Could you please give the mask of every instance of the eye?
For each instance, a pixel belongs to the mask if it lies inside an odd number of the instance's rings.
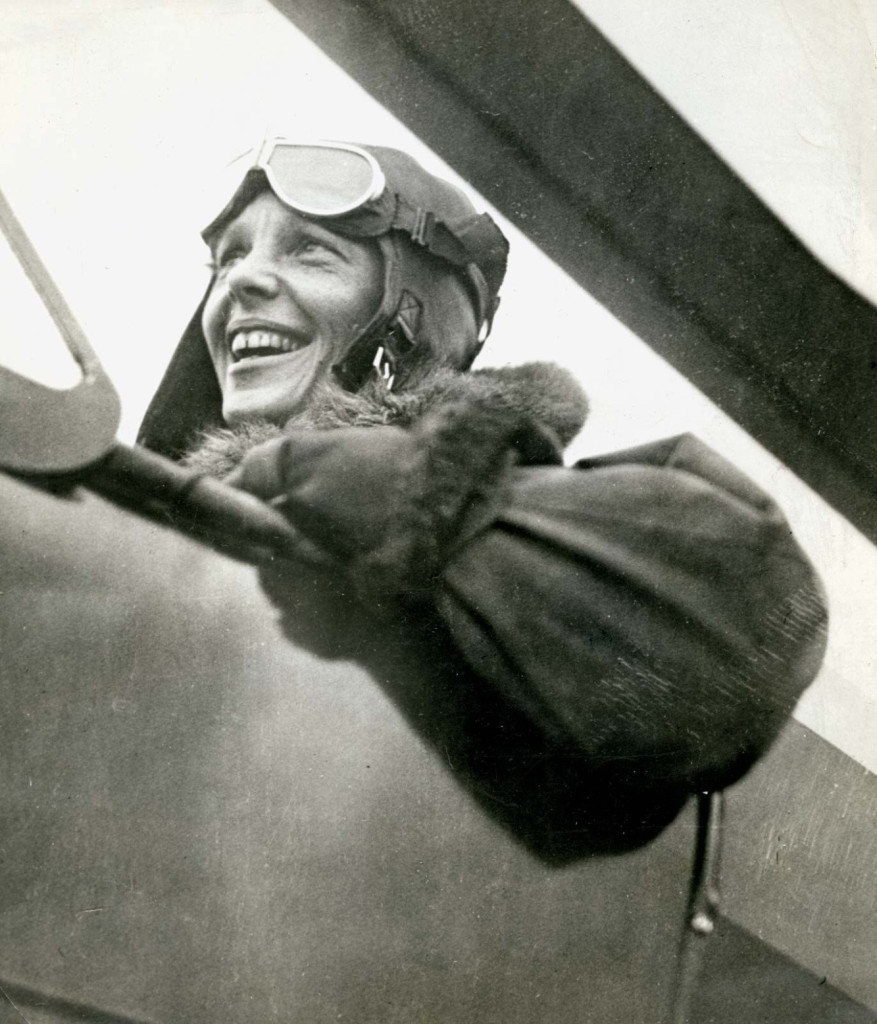
[[[219,249],[213,256],[209,263],[210,268],[214,273],[219,274],[227,270],[246,255],[243,249],[239,247],[232,246]]]
[[[330,259],[338,255],[335,249],[325,242],[321,240],[312,238],[308,238],[300,241],[295,247],[295,255],[306,259],[315,260],[319,260]]]

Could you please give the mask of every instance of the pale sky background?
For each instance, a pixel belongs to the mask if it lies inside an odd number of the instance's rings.
[[[0,183],[121,393],[124,413],[119,436],[130,443],[151,394],[208,278],[198,230],[216,211],[206,202],[215,169],[260,138],[267,127],[293,135],[357,139],[407,148],[430,168],[456,180],[448,168],[264,0],[3,0],[0,29]],[[821,258],[871,298],[877,296],[877,72],[870,38],[877,38],[877,16],[850,0],[726,0],[705,5],[697,0],[577,0],[578,4]],[[591,397],[592,416],[570,453],[571,459],[691,430],[737,463],[777,498],[827,583],[832,620],[829,652],[821,676],[799,705],[797,718],[877,772],[877,659],[872,611],[877,605],[877,551],[864,537],[573,282],[498,215],[513,250],[500,313],[480,365],[551,359],[575,371]],[[14,266],[0,250],[0,355],[9,364],[64,387],[63,360],[49,355],[51,332],[40,333],[40,309],[19,303]]]

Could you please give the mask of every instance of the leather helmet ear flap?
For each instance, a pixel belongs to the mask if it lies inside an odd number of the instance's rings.
[[[358,338],[349,345],[333,369],[340,384],[351,392],[359,389],[376,367],[390,387],[398,389],[438,365],[468,370],[489,332],[506,264],[508,242],[487,214],[478,215],[468,198],[459,189],[429,173],[404,152],[377,147],[362,147],[378,158],[389,186],[380,208],[359,211],[378,220],[368,224],[332,224],[340,234],[373,239],[380,247],[386,268],[382,303]],[[187,327],[141,425],[138,442],[173,459],[185,454],[199,432],[223,426],[221,391],[201,326],[204,297]],[[233,202],[244,205],[269,184],[261,170],[252,171]],[[410,208],[415,218],[411,225],[394,225],[394,215]],[[444,251],[441,240],[454,242],[454,251]],[[431,252],[430,241],[441,251]]]
[[[382,303],[374,318],[333,369],[340,384],[352,392],[363,386],[374,364],[394,390],[432,366],[444,365],[460,370],[468,369],[479,350],[478,314],[467,281],[445,261],[408,240],[404,234],[395,231],[378,239],[385,265],[385,289]]]
[[[207,296],[206,292],[180,339],[169,365],[143,419],[137,438],[138,443],[169,458],[178,459],[186,452],[193,439],[201,431],[222,427],[222,395],[201,327],[202,313]]]
[[[358,338],[354,339],[342,357],[331,369],[341,388],[352,392],[358,390],[369,376],[378,351],[386,334],[391,330],[399,303],[400,287],[399,275],[400,269],[396,246],[391,235],[386,234],[375,239],[381,253],[384,272],[384,282],[381,302],[375,313]]]
[[[377,356],[387,383],[396,390],[434,366],[444,365],[465,371],[481,348],[476,313],[467,283],[444,261],[408,241],[402,233],[394,232],[377,239],[385,262],[385,286],[383,300],[370,324],[333,370],[341,385],[352,392],[359,389],[372,372]],[[201,326],[206,293],[186,328],[141,425],[137,443],[177,460],[186,452],[199,432],[223,427],[222,395]]]

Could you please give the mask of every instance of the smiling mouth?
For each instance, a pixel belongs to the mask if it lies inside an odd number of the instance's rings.
[[[232,335],[230,349],[234,363],[248,358],[272,356],[296,352],[310,345],[310,339],[295,337],[288,333],[261,328],[238,330]]]

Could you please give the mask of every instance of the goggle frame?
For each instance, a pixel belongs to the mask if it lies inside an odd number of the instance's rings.
[[[386,177],[375,157],[359,147],[348,143],[325,141],[306,142],[277,136],[263,140],[258,149],[255,161],[248,170],[259,169],[265,176],[272,190],[279,200],[292,209],[309,217],[330,219],[347,215],[379,199],[386,188]],[[365,190],[353,200],[329,211],[315,208],[292,198],[287,190],[278,179],[278,175],[271,165],[271,159],[280,146],[299,150],[310,149],[335,150],[353,154],[365,161],[371,172],[371,179]]]

